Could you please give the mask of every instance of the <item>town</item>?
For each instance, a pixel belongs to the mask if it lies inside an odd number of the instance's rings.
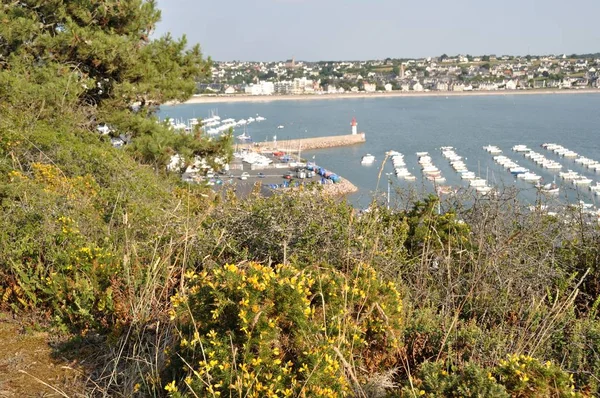
[[[212,81],[198,82],[196,94],[231,95],[293,95],[391,92],[396,91],[406,92],[449,91],[458,92],[479,91],[548,89],[600,89],[600,54],[529,56],[497,56],[493,55],[475,56],[466,55],[450,56],[444,54],[440,56],[417,59],[392,59],[364,61],[332,61],[306,62],[293,59],[282,62],[212,62]]]

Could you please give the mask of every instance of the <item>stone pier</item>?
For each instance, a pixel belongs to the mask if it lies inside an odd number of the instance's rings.
[[[312,138],[303,138],[288,140],[277,140],[276,142],[270,141],[244,144],[246,147],[261,151],[282,151],[287,153],[317,149],[319,149],[355,145],[366,142],[366,138],[365,133],[357,133],[359,134],[354,134],[334,136],[316,137]]]

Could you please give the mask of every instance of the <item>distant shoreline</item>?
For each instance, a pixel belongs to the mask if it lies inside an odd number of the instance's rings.
[[[531,90],[520,90],[476,91],[464,91],[460,92],[448,91],[406,92],[360,93],[326,94],[279,95],[264,96],[240,95],[224,96],[226,95],[212,96],[199,95],[191,98],[182,104],[225,103],[248,102],[296,101],[318,100],[353,99],[387,98],[400,97],[447,97],[470,96],[526,95],[572,94],[600,94],[600,89],[569,89],[565,90],[553,89],[533,89]],[[180,103],[171,102],[164,105],[176,105]]]

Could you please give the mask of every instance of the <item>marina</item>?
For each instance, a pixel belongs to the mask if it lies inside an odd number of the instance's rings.
[[[594,187],[600,178],[599,165],[591,160],[600,160],[600,143],[597,139],[600,116],[596,111],[600,105],[600,96],[588,95],[535,96],[449,97],[345,99],[325,101],[279,101],[268,103],[235,103],[219,104],[218,112],[223,118],[242,119],[258,114],[266,118],[264,122],[248,124],[245,128],[254,141],[243,145],[251,145],[259,141],[268,148],[276,134],[278,142],[289,144],[287,149],[298,153],[300,140],[313,139],[317,142],[335,132],[344,133],[352,116],[359,120],[369,139],[355,144],[315,149],[302,145],[301,156],[331,170],[339,172],[358,188],[357,192],[348,196],[348,200],[358,207],[367,207],[377,189],[379,171],[399,178],[392,178],[392,200],[400,192],[415,191],[418,196],[436,192],[436,187],[443,186],[442,191],[473,190],[470,180],[476,180],[472,185],[485,185],[499,190],[509,187],[518,188],[520,200],[534,204],[544,187],[555,182],[561,189],[549,199],[566,203],[577,203],[581,200],[594,205],[600,199],[590,187]],[[183,119],[189,115],[209,114],[214,104],[188,104],[161,109],[161,116]],[[492,158],[503,154],[522,167],[541,177],[538,181],[516,177]],[[446,181],[434,185],[423,173],[417,159],[426,151]],[[592,180],[587,186],[584,179],[578,185],[558,175],[570,170]],[[402,155],[395,161],[382,163],[391,148]],[[361,158],[369,153],[376,158],[371,167],[361,166]],[[444,154],[444,146],[451,146],[460,160],[450,160]],[[540,145],[549,143],[562,146],[557,153]],[[512,151],[518,145],[524,145],[521,152]]]

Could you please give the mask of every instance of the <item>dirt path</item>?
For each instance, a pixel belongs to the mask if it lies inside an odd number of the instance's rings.
[[[74,364],[53,356],[53,350],[49,344],[51,337],[47,332],[28,330],[19,325],[10,315],[0,313],[0,398],[15,397],[81,397],[83,389],[80,374],[75,368]]]

